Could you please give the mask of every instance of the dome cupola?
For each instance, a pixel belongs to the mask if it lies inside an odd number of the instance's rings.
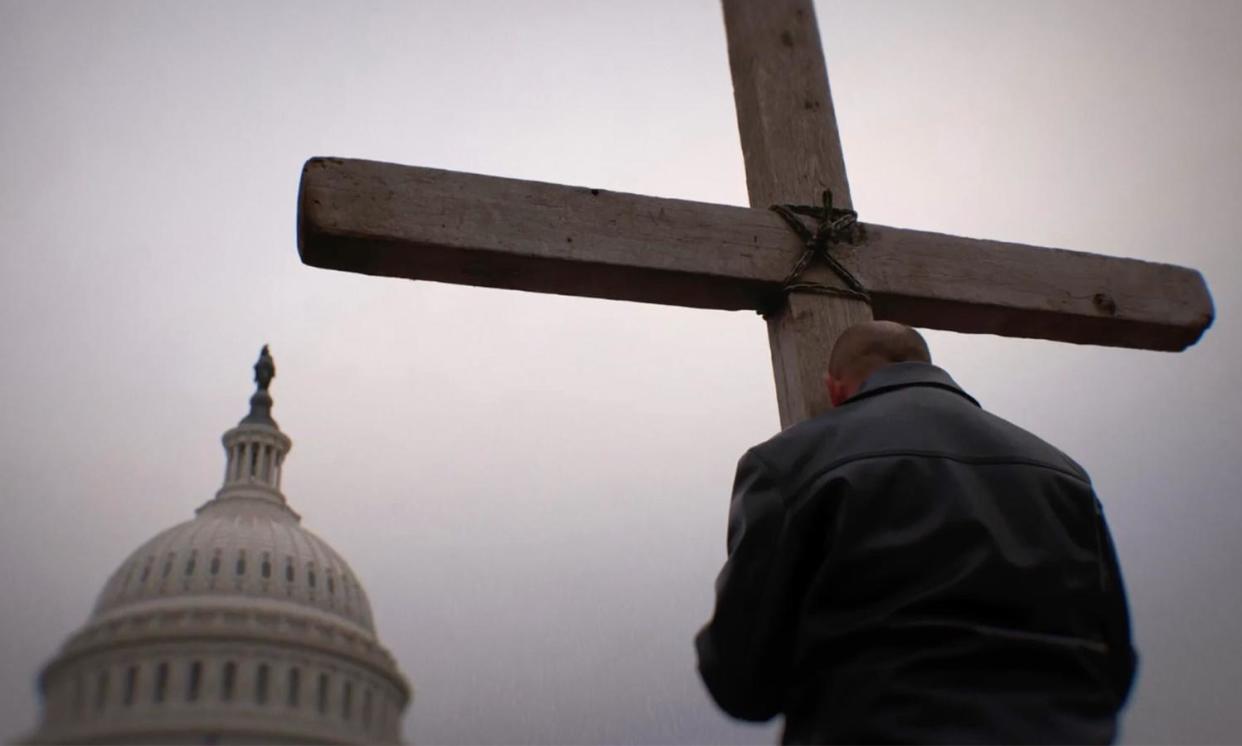
[[[291,440],[281,432],[271,413],[273,401],[268,389],[275,374],[275,364],[265,344],[254,367],[256,390],[250,399],[250,411],[236,426],[225,433],[223,441],[227,457],[224,484],[215,499],[240,498],[244,499],[265,500],[284,506],[286,501],[280,491],[280,477],[284,459],[291,447]]]

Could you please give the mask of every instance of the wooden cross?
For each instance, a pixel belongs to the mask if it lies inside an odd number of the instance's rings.
[[[723,0],[728,47],[751,209],[356,160],[313,158],[304,165],[299,196],[298,246],[302,260],[310,265],[362,273],[532,291],[718,309],[756,309],[778,297],[767,319],[782,427],[807,419],[829,407],[821,379],[834,341],[847,326],[873,316],[921,327],[1157,350],[1181,350],[1196,342],[1213,320],[1213,304],[1200,273],[1187,268],[1091,254],[862,224],[853,243],[834,245],[832,252],[868,289],[872,300],[793,291],[780,300],[782,285],[804,247],[769,206],[780,203],[816,204],[826,188],[840,207],[852,205],[812,0]],[[834,276],[820,268],[808,270],[808,280],[840,284]]]

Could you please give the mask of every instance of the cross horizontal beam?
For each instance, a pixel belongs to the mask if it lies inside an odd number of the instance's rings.
[[[301,260],[310,265],[360,273],[521,290],[718,309],[758,309],[773,296],[802,251],[798,241],[775,213],[765,210],[660,198],[360,160],[313,158],[304,165],[299,198],[298,243]],[[871,292],[875,316],[929,328],[1158,350],[1181,350],[1196,342],[1213,320],[1212,301],[1200,273],[1188,268],[1101,255],[863,224],[858,242],[834,247],[835,254]]]

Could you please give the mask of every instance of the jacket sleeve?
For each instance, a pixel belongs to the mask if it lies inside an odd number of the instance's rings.
[[[696,638],[699,673],[715,701],[728,714],[746,720],[763,721],[780,712],[791,657],[796,601],[790,581],[791,563],[786,502],[769,467],[751,450],[739,462],[729,512],[727,539],[727,560],[716,581],[716,602],[713,616]]]
[[[1101,578],[1104,592],[1105,614],[1104,634],[1109,653],[1109,675],[1119,706],[1124,705],[1130,693],[1137,666],[1137,655],[1132,645],[1131,626],[1125,589],[1114,545],[1103,514],[1102,506],[1096,499],[1097,522],[1101,559]]]

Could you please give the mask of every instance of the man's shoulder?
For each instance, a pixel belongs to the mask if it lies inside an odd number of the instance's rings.
[[[937,389],[909,388],[850,403],[793,426],[752,447],[751,451],[765,466],[785,476],[840,467],[863,459],[878,463],[889,457],[920,454],[974,460],[1038,464],[1048,466],[1087,482],[1091,481],[1084,468],[1055,446],[1027,430],[979,407],[974,401]]]
[[[855,427],[854,418],[844,414],[842,410],[834,410],[794,425],[753,446],[749,452],[768,468],[780,473],[815,465],[826,466],[826,459],[839,458],[850,450],[845,447],[849,440],[847,433]]]
[[[1059,448],[1041,437],[1011,422],[989,412],[982,412],[984,416],[993,420],[998,431],[1003,430],[1008,432],[1017,446],[1012,449],[1016,456],[1026,456],[1034,460],[1067,473],[1087,483],[1091,481],[1088,473],[1084,467]]]
[[[896,435],[892,414],[903,407],[901,401],[912,395],[918,397],[926,395],[926,391],[907,389],[852,400],[809,419],[793,425],[758,444],[751,449],[765,461],[774,465],[787,460],[796,459],[808,449],[833,456],[835,460],[861,454],[893,442]]]

